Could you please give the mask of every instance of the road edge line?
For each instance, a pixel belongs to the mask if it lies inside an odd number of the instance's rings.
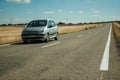
[[[55,44],[59,44],[61,42],[57,42],[55,43],[50,44],[40,47],[43,48],[44,48],[55,45]]]
[[[4,45],[0,45],[0,47],[3,47],[11,45],[12,44],[2,44]]]
[[[81,35],[76,36],[79,38],[83,36]]]
[[[104,52],[103,56],[100,67],[100,70],[104,71],[108,71],[109,67],[109,53],[110,47],[111,35],[112,27],[111,25],[110,29],[107,41]]]

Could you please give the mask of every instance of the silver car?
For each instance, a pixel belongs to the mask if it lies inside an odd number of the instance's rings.
[[[53,38],[56,40],[58,40],[58,28],[56,24],[53,20],[34,20],[30,22],[25,26],[25,27],[22,32],[22,39],[24,43],[27,43],[32,40],[40,40],[44,41],[49,42],[50,39]]]

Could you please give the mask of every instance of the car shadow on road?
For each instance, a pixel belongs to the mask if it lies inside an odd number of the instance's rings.
[[[34,40],[27,43],[22,42],[24,41],[13,43],[10,45],[24,45],[37,44],[48,43],[53,41],[55,41],[51,39],[49,42],[41,41],[40,41],[35,40],[34,42]]]

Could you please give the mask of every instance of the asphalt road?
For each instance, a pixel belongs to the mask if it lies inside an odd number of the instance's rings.
[[[120,80],[120,59],[118,56],[119,53],[116,47],[113,35],[113,31],[111,34],[110,51],[109,62],[109,66],[108,70],[104,71],[100,70],[100,67],[104,52],[109,33],[111,24],[104,24],[103,27],[88,30],[79,32],[62,35],[59,36],[59,40],[57,41],[52,40],[48,43],[40,42],[35,42],[28,44],[18,43],[6,46],[4,46],[0,47],[0,80]]]

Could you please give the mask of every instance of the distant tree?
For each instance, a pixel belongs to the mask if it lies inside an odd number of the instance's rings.
[[[73,23],[68,23],[68,25],[73,25]]]
[[[77,23],[78,25],[82,25],[84,23]]]
[[[15,24],[18,25],[26,25],[23,23],[19,24]]]
[[[62,25],[66,23],[60,22],[59,21],[58,25]]]
[[[29,24],[27,23],[23,24],[25,25]]]
[[[119,23],[120,25],[120,21],[113,21]]]
[[[1,24],[0,26],[7,26],[7,24]]]
[[[12,26],[14,24],[8,24],[8,26]]]
[[[95,24],[92,22],[88,23],[91,24]]]

